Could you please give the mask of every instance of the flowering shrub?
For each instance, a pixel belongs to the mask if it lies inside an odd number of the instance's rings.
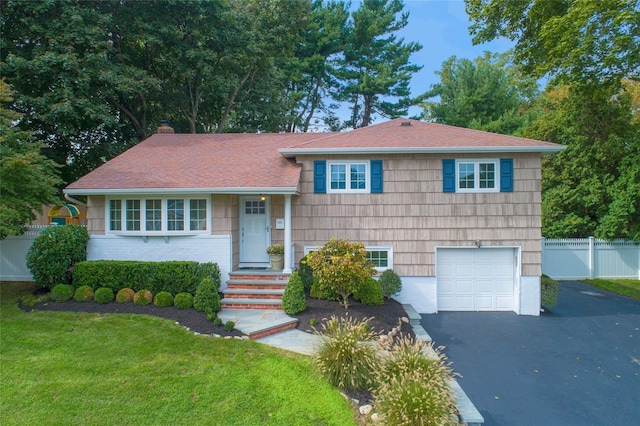
[[[308,265],[313,269],[317,282],[318,289],[322,292],[334,293],[342,297],[344,309],[348,308],[348,298],[369,278],[376,274],[373,263],[367,259],[367,251],[362,243],[352,243],[347,240],[333,238],[317,251],[310,253],[308,261]]]

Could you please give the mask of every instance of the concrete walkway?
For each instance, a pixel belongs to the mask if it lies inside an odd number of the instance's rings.
[[[561,282],[557,307],[539,317],[521,316],[508,312],[446,312],[422,316],[422,324],[437,346],[443,345],[454,370],[464,376],[458,381],[485,419],[485,425],[518,426],[561,425],[565,426],[612,425],[640,425],[640,303],[578,282]]]

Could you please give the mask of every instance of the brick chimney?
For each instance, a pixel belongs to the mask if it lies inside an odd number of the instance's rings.
[[[161,126],[157,128],[157,133],[160,134],[172,134],[174,133],[174,129],[168,125],[168,121],[166,120],[162,120],[161,122]]]

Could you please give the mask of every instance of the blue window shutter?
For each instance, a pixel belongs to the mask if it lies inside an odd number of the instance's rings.
[[[326,193],[326,182],[327,178],[326,171],[326,161],[316,160],[314,163],[314,193]]]
[[[383,160],[371,160],[370,163],[371,171],[370,169],[371,193],[383,193]]]
[[[500,159],[500,192],[513,192],[513,159],[509,158]]]
[[[456,178],[455,161],[454,159],[442,159],[443,169],[443,192],[455,192],[456,185],[455,182]]]

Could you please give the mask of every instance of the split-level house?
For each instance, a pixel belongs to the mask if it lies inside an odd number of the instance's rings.
[[[284,276],[292,272],[306,253],[321,246],[333,237],[363,243],[379,272],[391,268],[402,277],[402,290],[395,300],[412,305],[420,314],[441,311],[513,311],[519,314],[538,315],[540,308],[541,244],[541,155],[561,151],[562,145],[407,119],[398,119],[341,133],[249,134],[175,134],[168,126],[159,127],[158,132],[65,188],[67,196],[86,196],[88,205],[89,259],[148,260],[189,260],[218,263],[224,283],[242,268],[269,268],[269,258],[265,248],[274,243],[285,244]]]

